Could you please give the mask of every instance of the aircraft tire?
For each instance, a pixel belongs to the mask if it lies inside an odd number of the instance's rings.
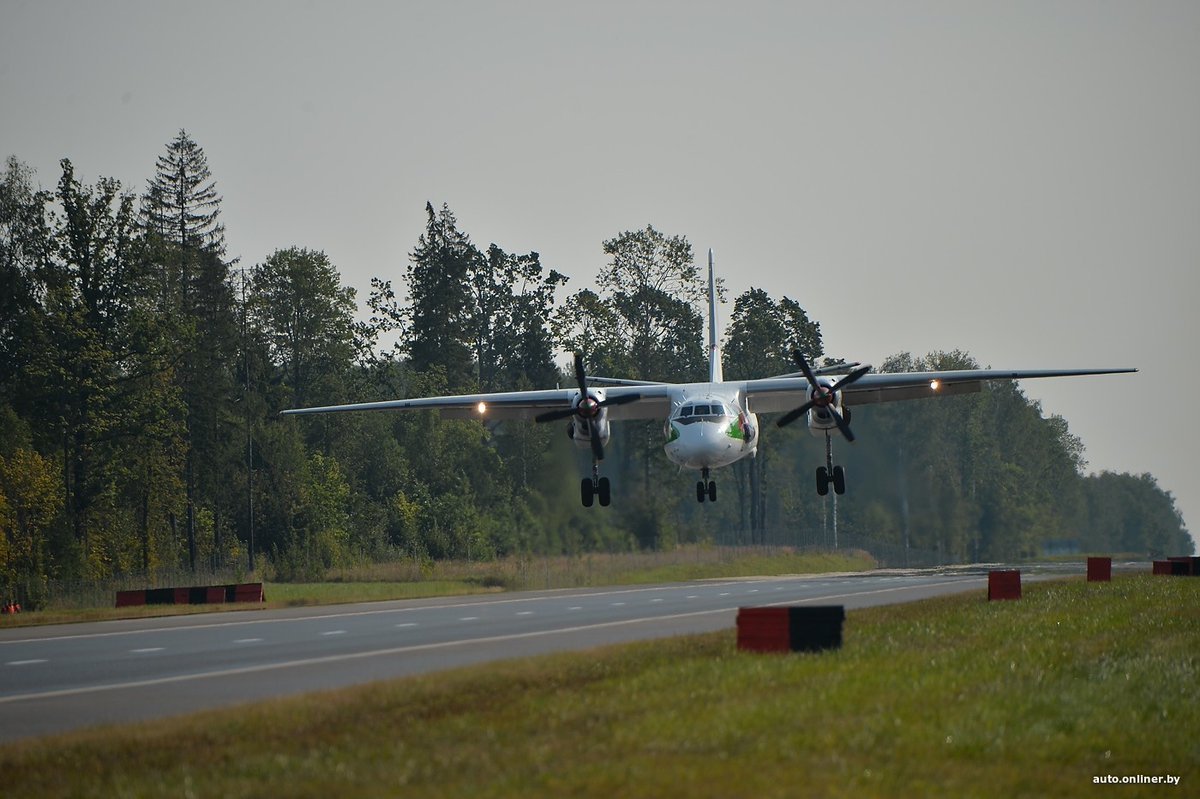
[[[705,484],[701,481],[696,482],[696,496],[698,502],[703,503],[706,498],[706,491]]]
[[[842,496],[846,490],[846,482],[845,469],[840,464],[833,468],[832,480],[835,493]]]
[[[581,500],[584,507],[590,507],[593,505],[594,489],[591,479],[585,478],[581,480]]]
[[[816,486],[818,495],[825,496],[829,493],[830,477],[827,468],[822,466],[816,469]]]
[[[710,502],[715,502],[717,498],[717,494],[716,485],[715,481],[709,481],[707,488],[707,492],[708,498]]]
[[[609,478],[605,477],[601,477],[598,481],[598,494],[599,504],[605,507],[609,506],[611,499],[611,488]]]

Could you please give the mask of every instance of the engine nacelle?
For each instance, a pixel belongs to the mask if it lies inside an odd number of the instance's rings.
[[[816,403],[807,413],[809,430],[812,435],[822,437],[831,432],[840,433],[838,426],[829,408],[833,408],[848,425],[851,415],[850,409],[842,405],[842,397],[840,393],[829,391],[831,384],[823,381],[810,393],[810,398]]]
[[[574,402],[575,413],[567,428],[567,434],[578,447],[586,449],[591,448],[591,439],[596,436],[602,446],[607,444],[611,434],[610,426],[607,417],[607,409],[599,404],[605,400],[605,393],[603,388],[594,388],[585,393],[578,394]]]
[[[607,445],[611,435],[610,425],[602,409],[601,414],[597,417],[590,419],[574,418],[567,425],[567,436],[572,439],[576,446],[582,449],[589,449],[591,445],[591,438],[596,435],[602,445]]]

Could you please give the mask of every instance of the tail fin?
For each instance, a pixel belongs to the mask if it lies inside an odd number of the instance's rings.
[[[713,251],[709,248],[708,255],[709,314],[709,382],[723,382],[723,377],[716,312],[717,299],[713,266]]]

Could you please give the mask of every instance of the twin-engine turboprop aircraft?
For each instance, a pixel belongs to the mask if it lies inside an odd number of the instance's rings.
[[[710,477],[710,471],[756,455],[761,431],[757,414],[784,412],[775,425],[782,427],[806,415],[811,434],[825,437],[826,464],[816,469],[817,493],[826,496],[831,485],[837,495],[846,492],[846,470],[833,462],[832,438],[835,433],[853,442],[850,406],[978,392],[986,381],[1136,372],[1136,369],[1004,370],[991,369],[869,374],[870,366],[849,363],[813,370],[800,352],[793,353],[801,371],[769,378],[740,381],[723,381],[716,316],[716,293],[711,249],[709,253],[709,382],[683,384],[588,377],[580,353],[573,354],[577,388],[490,393],[408,399],[286,410],[283,415],[375,410],[438,410],[444,418],[530,419],[543,423],[568,418],[567,434],[578,447],[592,450],[591,476],[581,479],[581,498],[584,506],[611,504],[610,480],[599,473],[613,420],[663,419],[666,457],[681,468],[700,471],[695,493],[698,501],[716,501],[716,484]]]

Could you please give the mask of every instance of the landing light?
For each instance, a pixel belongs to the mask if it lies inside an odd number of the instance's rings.
[[[487,407],[486,403],[481,401],[477,406],[477,410],[480,415],[484,415],[486,413]]]
[[[938,391],[941,387],[940,380],[936,379],[931,380],[929,385],[931,390]]]

